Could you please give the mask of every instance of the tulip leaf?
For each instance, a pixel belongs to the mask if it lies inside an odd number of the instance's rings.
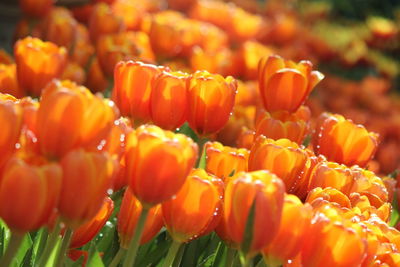
[[[100,254],[97,249],[95,244],[92,241],[91,247],[89,251],[89,254],[87,264],[86,266],[89,267],[103,267],[105,266],[100,256]]]
[[[397,194],[393,194],[392,210],[390,220],[389,225],[393,227],[397,224],[400,218],[399,211],[398,203]]]
[[[46,265],[45,267],[54,267],[56,264],[57,256],[61,243],[61,238],[58,238],[53,250],[52,251],[50,255]]]
[[[33,247],[33,256],[31,264],[34,266],[36,260],[39,259],[39,258],[41,254],[42,253],[47,241],[48,233],[47,228],[41,228],[36,234],[34,238]]]
[[[213,261],[211,267],[216,267],[220,266],[220,264],[222,260],[224,254],[225,248],[223,242],[219,242],[216,252],[215,251]]]
[[[34,245],[33,247],[33,244],[28,250],[24,256],[24,257],[22,261],[22,266],[24,267],[28,267],[33,266],[33,260],[34,260],[32,256],[33,256]]]
[[[253,202],[250,208],[250,209],[246,223],[243,239],[241,246],[241,251],[245,256],[250,250],[253,239],[254,229],[255,212],[256,204],[256,198],[254,198]]]
[[[171,244],[171,240],[167,238],[167,235],[165,230],[164,229],[152,242],[151,240],[152,247],[150,251],[145,255],[138,256],[135,266],[139,267],[152,265],[150,266],[156,266],[165,256]]]
[[[29,234],[26,234],[24,237],[22,242],[19,248],[17,253],[16,253],[14,262],[17,262],[19,267],[22,263],[23,263],[26,255],[29,251],[33,244],[32,240]],[[26,266],[30,266],[28,265],[23,265]],[[27,259],[30,260],[30,258]],[[29,255],[28,256],[29,258]]]

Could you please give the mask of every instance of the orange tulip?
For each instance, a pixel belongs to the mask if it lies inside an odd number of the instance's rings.
[[[2,129],[0,132],[0,169],[11,156],[15,150],[16,143],[17,143],[20,137],[22,127],[23,123],[23,112],[22,108],[11,100],[7,100],[8,95],[0,94],[0,124]]]
[[[290,113],[286,111],[277,111],[269,113],[267,112],[263,113],[259,119],[258,119],[255,127],[256,131],[256,136],[261,135],[261,134],[269,138],[274,139],[278,139],[285,138],[297,143],[301,145],[309,129],[309,125],[308,120],[311,117],[310,110],[305,106],[301,106],[296,113]],[[305,119],[301,117],[304,113],[308,113],[308,119]]]
[[[82,85],[85,83],[86,79],[86,74],[85,69],[78,64],[74,62],[69,61],[66,66],[60,78],[62,80],[69,80],[78,84]]]
[[[238,62],[237,64],[240,68],[240,73],[247,79],[257,79],[257,70],[259,62],[262,58],[267,57],[271,55],[275,52],[273,48],[269,46],[264,45],[259,42],[251,40],[249,40],[240,44],[240,46],[237,52]]]
[[[79,147],[95,147],[107,136],[116,117],[116,112],[113,107],[113,103],[96,96],[92,95],[88,89],[69,81],[52,81],[43,92],[38,113],[37,123],[38,139],[41,151],[45,156],[52,157],[60,157],[72,149]]]
[[[243,171],[247,171],[247,163],[249,152],[247,149],[240,148],[238,149],[227,146],[223,146],[221,143],[215,142],[208,142],[205,144],[206,158],[206,168],[207,172],[211,173],[224,180],[229,177],[235,174]]]
[[[372,157],[377,149],[378,141],[378,135],[367,131],[363,126],[354,124],[351,120],[346,120],[343,116],[336,114],[325,114],[320,115],[318,127],[314,135],[315,142],[313,142],[315,152],[318,154],[323,154],[329,160],[335,161],[349,166],[354,165],[358,165],[364,167]]]
[[[99,61],[97,57],[94,57],[91,62],[90,66],[87,72],[87,77],[85,85],[94,93],[99,92],[103,92],[107,89],[108,83],[108,82],[101,68]]]
[[[270,243],[278,232],[281,217],[284,198],[285,187],[281,179],[266,170],[258,171],[246,173],[239,173],[230,179],[226,187],[224,199],[224,215],[223,220],[226,225],[227,233],[232,239],[235,246],[243,250],[245,245],[249,246],[248,251],[244,251],[248,257],[252,256]],[[245,229],[249,218],[252,205],[254,205],[254,221],[252,226],[253,230],[250,244],[244,244],[246,234]]]
[[[310,93],[314,88],[323,78],[323,74],[317,71],[312,71],[312,63],[308,61],[302,61],[297,64],[291,61],[288,61],[278,56],[272,56],[262,59],[259,63],[258,76],[260,93],[262,98],[265,109],[270,112],[280,110],[286,110],[290,112],[295,112],[304,102]]]
[[[115,161],[113,160],[106,153],[87,152],[82,149],[78,149],[67,153],[61,160],[61,165],[63,169],[63,175],[62,188],[60,196],[60,202],[58,207],[61,217],[68,227],[75,229],[91,219],[98,213],[107,194],[107,190],[111,188],[114,174],[116,169]]]
[[[128,135],[126,143],[126,156],[127,174],[129,187],[145,208],[148,208],[165,201],[173,197],[177,193],[184,183],[186,178],[196,161],[197,155],[197,145],[189,138],[181,134],[175,134],[169,131],[165,131],[156,126],[148,125],[144,125]],[[155,163],[157,163],[157,168],[153,168]]]
[[[23,233],[38,229],[46,224],[57,206],[61,187],[61,183],[62,171],[59,165],[55,163],[47,163],[38,166],[30,165],[22,160],[14,157],[8,162],[4,168],[2,176],[0,180],[0,216],[6,223],[11,230],[19,233]]]
[[[267,263],[269,263],[273,266],[281,265],[288,260],[294,259],[296,255],[300,252],[301,248],[307,237],[306,233],[310,225],[312,216],[312,207],[308,204],[303,204],[296,196],[288,194],[290,195],[285,195],[285,201],[283,205],[282,217],[278,233],[270,244],[264,248],[262,252]]]
[[[65,8],[61,7],[54,7],[44,19],[41,26],[41,35],[42,39],[53,43],[59,46],[63,46],[71,51],[76,40],[77,22],[69,10]]]
[[[76,229],[73,233],[69,248],[77,248],[81,247],[87,243],[95,237],[100,231],[110,217],[112,213],[114,208],[114,204],[110,197],[106,197],[103,202],[102,206],[95,216],[87,222]]]
[[[143,17],[147,15],[147,11],[145,9],[142,5],[142,0],[141,2],[129,0],[116,0],[112,5],[112,9],[114,14],[115,14],[122,19],[125,25],[127,30],[131,30],[135,31],[140,29],[142,25],[141,25],[143,18]]]
[[[152,88],[152,83],[155,77],[162,72],[165,68],[139,62],[128,61],[126,62],[121,62],[116,65],[114,73],[114,77],[115,83],[113,93],[113,99],[124,116],[130,115],[135,119],[142,121],[146,121],[150,120],[150,99]]]
[[[130,189],[127,189],[124,194],[118,216],[118,231],[120,242],[120,246],[126,249],[128,248],[139,219],[139,216],[142,212],[142,206],[135,196],[132,193]],[[144,230],[143,234],[140,241],[140,245],[149,242],[161,229],[163,225],[161,209],[161,205],[157,205],[150,209],[145,223]]]
[[[210,176],[202,169],[194,169],[189,175],[181,189],[173,199],[167,201],[162,204],[162,212],[165,224],[170,234],[175,241],[180,243],[187,242],[197,237],[207,230],[214,217],[218,216],[218,211],[221,205],[222,192],[220,192],[218,187],[213,184],[212,180],[217,178]]]
[[[100,65],[103,71],[107,76],[112,77],[115,65],[120,61],[125,60],[139,60],[150,63],[154,62],[155,57],[151,47],[149,38],[147,34],[143,32],[123,32],[102,36],[97,42],[97,52]]]
[[[307,153],[296,144],[287,139],[280,139],[275,141],[267,138],[261,135],[256,140],[251,149],[248,164],[249,171],[262,170],[268,170],[275,174],[283,180],[289,193],[291,193],[295,188],[297,184],[301,181],[302,175],[309,160]]]
[[[336,267],[359,266],[366,255],[366,244],[364,239],[355,231],[351,228],[346,226],[339,222],[329,220],[326,216],[318,212],[313,219],[310,227],[306,235],[306,240],[303,245],[301,253],[302,262],[304,266],[327,267]]]
[[[354,181],[353,174],[351,170],[345,166],[334,162],[321,162],[315,166],[314,170],[310,177],[309,186],[309,191],[317,187],[325,188],[328,187],[334,188],[340,191],[346,195],[349,195]]]
[[[189,77],[188,88],[188,123],[198,134],[203,135],[211,134],[217,132],[222,129],[227,122],[232,111],[237,90],[237,82],[230,76],[224,78],[217,74],[211,74],[206,71],[197,71]]]
[[[10,94],[18,98],[22,98],[24,94],[19,85],[18,82],[16,74],[16,66],[15,64],[5,65],[0,63],[0,93],[3,93]]]
[[[65,66],[67,54],[66,50],[62,47],[60,48],[54,44],[49,42],[44,42],[37,38],[27,37],[27,38],[17,41],[15,45],[14,51],[18,81],[21,87],[28,92],[37,96],[41,95],[41,91],[51,80],[60,76]]]
[[[340,205],[340,207],[349,208],[349,210],[352,206],[352,205],[348,197],[340,191],[334,188],[330,188],[330,187],[325,188],[317,187],[310,191],[307,196],[306,202],[309,203],[314,203],[312,202],[316,200],[318,201],[325,200],[331,202],[336,203]]]
[[[89,33],[86,27],[82,24],[78,24],[76,29],[76,33],[75,39],[74,48],[71,53],[70,56],[71,61],[73,61],[77,63],[81,66],[85,68],[87,68],[87,66],[94,55],[95,50],[93,45],[91,44],[89,36]]]
[[[91,13],[88,24],[90,35],[92,42],[94,43],[103,35],[111,34],[120,32],[124,30],[124,25],[122,19],[116,16],[109,5],[104,3],[97,3],[94,7]]]
[[[244,127],[241,130],[237,139],[237,146],[240,148],[252,149],[251,148],[255,140],[255,133],[254,131]]]
[[[51,9],[53,5],[53,0],[19,0],[19,4],[24,14],[28,15],[28,16],[40,18],[47,14]]]
[[[188,74],[177,72],[168,72],[164,71],[158,75],[153,84],[150,99],[150,110],[152,121],[157,125],[168,130],[173,130],[180,127],[186,121],[187,113],[187,94],[186,83]]]

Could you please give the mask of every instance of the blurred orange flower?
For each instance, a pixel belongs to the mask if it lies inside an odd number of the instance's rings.
[[[51,80],[60,76],[61,75],[66,63],[67,52],[65,48],[56,46],[55,44],[48,42],[44,42],[39,39],[30,37],[25,38],[16,42],[14,49],[14,54],[16,63],[17,75],[18,81],[21,87],[29,93],[38,96],[40,96],[42,90]]]

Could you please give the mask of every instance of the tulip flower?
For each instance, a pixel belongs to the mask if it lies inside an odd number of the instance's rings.
[[[58,208],[62,219],[69,228],[76,229],[84,223],[88,221],[96,215],[100,209],[107,194],[107,190],[111,188],[114,174],[116,169],[116,163],[106,153],[87,152],[82,149],[77,149],[66,154],[61,160],[61,164],[63,171],[62,188],[60,196],[60,202]]]
[[[281,219],[284,197],[285,187],[281,179],[266,170],[246,173],[239,173],[229,180],[225,190],[224,203],[224,216],[223,218],[228,234],[232,239],[234,246],[242,250],[246,257],[250,258],[256,253],[269,244],[270,244],[278,232]],[[249,225],[250,210],[253,210],[252,225]],[[252,227],[252,232],[246,231],[247,227]],[[251,232],[252,236],[246,236],[250,234]]]
[[[53,43],[59,46],[62,46],[68,49],[68,51],[71,51],[76,40],[77,22],[69,10],[65,8],[59,7],[54,7],[44,19],[41,28],[41,35],[42,39]]]
[[[103,92],[107,89],[108,83],[104,74],[101,68],[99,61],[97,57],[94,57],[91,62],[90,66],[87,72],[87,76],[85,86],[87,86],[91,91],[95,93],[98,92]]]
[[[0,170],[2,167],[11,156],[15,150],[15,146],[18,141],[20,136],[23,123],[23,109],[12,100],[8,100],[8,95],[0,94],[0,124],[2,129],[0,132],[0,152],[1,150],[0,159]]]
[[[28,15],[28,16],[40,18],[47,14],[51,9],[53,5],[53,0],[19,0],[19,4],[24,14]]]
[[[217,186],[215,186],[212,180],[218,178],[210,176],[203,169],[194,169],[189,175],[181,189],[173,199],[167,201],[162,204],[162,212],[165,224],[170,234],[175,242],[182,243],[187,242],[197,237],[202,234],[217,215],[221,204],[222,193]]]
[[[100,231],[110,217],[112,213],[114,208],[114,204],[110,197],[106,197],[103,202],[102,206],[95,216],[87,222],[76,229],[73,233],[69,247],[70,248],[77,248],[81,247],[87,243],[95,237]]]
[[[260,93],[265,109],[270,112],[280,110],[285,110],[291,112],[295,112],[304,102],[310,93],[319,82],[324,78],[323,74],[317,71],[312,71],[312,63],[308,61],[302,61],[296,64],[295,62],[285,60],[278,56],[272,56],[262,59],[259,63],[258,76]]]
[[[97,147],[109,132],[116,116],[116,112],[113,107],[113,103],[96,96],[92,95],[88,89],[69,81],[54,81],[46,87],[43,93],[40,106],[38,112],[37,123],[38,139],[41,152],[45,155],[52,158],[58,158],[64,155],[71,150],[80,147]]]
[[[283,180],[289,193],[290,193],[295,189],[296,185],[300,182],[308,161],[310,160],[306,152],[298,146],[298,144],[286,139],[280,139],[275,141],[267,138],[261,135],[256,140],[251,149],[249,157],[248,166],[249,171],[262,170],[268,170],[275,174]]]
[[[142,211],[142,206],[135,196],[132,193],[130,189],[127,189],[124,194],[118,216],[118,231],[120,242],[120,246],[125,249],[127,249],[132,238],[138,222],[140,215]],[[150,241],[161,229],[163,225],[162,214],[160,205],[156,205],[150,209],[145,223],[144,230],[143,234],[140,241],[140,244],[144,244]]]
[[[58,203],[61,186],[61,181],[62,171],[59,165],[55,163],[46,163],[42,165],[31,165],[18,158],[12,157],[4,167],[2,177],[0,180],[0,198],[1,202],[0,209],[0,218],[5,221],[8,226],[13,232],[22,233],[38,229],[46,224],[52,214]]]
[[[86,80],[86,73],[84,68],[82,68],[79,64],[69,61],[71,62],[68,62],[60,78],[62,80],[69,80],[78,84],[84,84]]]
[[[206,158],[206,168],[207,172],[211,173],[224,180],[230,176],[243,171],[247,171],[247,163],[249,152],[247,149],[240,148],[238,149],[223,145],[217,142],[208,142],[205,144]]]
[[[317,267],[321,266],[335,266],[339,267],[356,266],[360,265],[366,255],[366,245],[365,241],[357,232],[350,228],[339,222],[332,221],[324,215],[320,213],[317,213],[312,220],[311,226],[310,227],[306,234],[307,238],[303,245],[301,252],[302,264],[305,266],[313,266]]]
[[[113,93],[113,99],[123,115],[126,116],[132,116],[135,120],[146,121],[150,120],[150,99],[152,88],[152,83],[155,77],[162,72],[165,68],[153,65],[141,63],[141,62],[128,61],[119,63],[115,66],[114,77],[115,83]]]
[[[16,65],[14,64],[7,65],[3,64],[0,64],[0,93],[10,94],[18,98],[22,98],[24,94],[19,85],[18,82],[16,74]]]
[[[310,111],[306,106],[301,106],[296,113],[290,113],[286,111],[277,111],[269,113],[267,112],[263,113],[256,123],[255,130],[256,128],[256,136],[263,135],[267,137],[275,140],[285,138],[297,143],[301,145],[309,129],[309,125],[308,121],[311,116]],[[304,114],[309,114],[305,116]]]
[[[150,112],[152,121],[157,125],[168,130],[173,130],[179,128],[186,121],[187,115],[187,94],[186,83],[188,74],[177,72],[168,72],[164,71],[156,77],[153,84],[150,99]]]
[[[143,32],[120,32],[122,33],[111,34],[100,37],[97,42],[96,49],[99,62],[103,72],[107,77],[112,77],[114,73],[114,68],[118,62],[125,60],[140,60],[146,62],[154,62],[155,57],[151,47],[149,38],[147,34]]]
[[[206,71],[197,71],[189,77],[188,88],[188,123],[199,135],[206,135],[218,132],[227,123],[233,107],[237,90],[237,82],[230,76],[224,78],[217,74],[211,74]]]
[[[317,187],[312,190],[308,193],[306,201],[307,203],[311,203],[315,200],[325,200],[331,202],[336,203],[340,205],[340,207],[349,208],[349,210],[352,206],[350,201],[348,197],[340,191],[334,188],[330,188],[330,187],[325,188]]]
[[[315,152],[318,154],[323,154],[329,160],[344,164],[348,166],[357,165],[364,167],[373,156],[377,148],[378,142],[378,135],[372,132],[368,132],[363,126],[354,124],[351,120],[346,120],[343,116],[336,114],[325,114],[320,115],[318,127],[314,135],[315,142],[313,142]]]
[[[350,191],[353,186],[354,180],[353,174],[351,170],[345,166],[334,162],[321,162],[315,166],[313,172],[310,177],[309,186],[309,190],[319,187],[324,188],[329,187],[334,188],[340,191],[346,195],[350,195]]]
[[[288,194],[289,195],[285,195],[285,201],[283,205],[282,217],[278,233],[270,244],[263,249],[262,252],[267,263],[272,266],[282,265],[284,263],[288,260],[294,259],[301,249],[303,244],[307,238],[306,234],[310,225],[312,216],[312,207],[308,204],[303,204],[296,196]]]
[[[129,187],[142,204],[146,209],[150,207],[165,201],[171,198],[177,193],[184,183],[187,176],[195,164],[197,156],[197,145],[189,138],[181,134],[175,134],[169,131],[165,131],[156,126],[148,125],[144,125],[128,135],[126,143],[126,154],[127,174]],[[156,161],[157,163],[157,168],[153,168]]]
[[[122,19],[116,16],[112,10],[110,6],[104,3],[97,3],[94,7],[89,18],[88,25],[90,35],[92,42],[96,43],[100,36],[110,34],[116,33],[120,32],[124,30],[124,25]]]
[[[28,92],[37,96],[41,95],[41,91],[51,80],[60,76],[65,66],[67,54],[66,49],[62,47],[61,48],[50,42],[44,42],[39,39],[30,37],[25,38],[16,42],[14,49],[14,53],[16,64],[17,75],[18,81],[21,87]]]

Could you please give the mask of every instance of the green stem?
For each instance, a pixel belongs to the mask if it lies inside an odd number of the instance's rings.
[[[240,258],[240,260],[242,267],[249,267],[253,266],[253,258],[244,256],[245,255],[242,255],[238,258]]]
[[[232,267],[233,265],[236,252],[236,250],[229,247],[227,247],[227,254],[226,258],[225,267]]]
[[[199,137],[198,141],[197,142],[199,150],[199,156],[196,164],[197,168],[202,168],[204,169],[206,165],[206,157],[205,153],[206,153],[204,144],[209,140],[207,138],[203,137]]]
[[[140,242],[143,232],[145,224],[146,219],[148,215],[149,209],[143,209],[139,217],[138,223],[137,223],[133,238],[132,239],[128,248],[127,253],[127,257],[126,257],[124,262],[123,267],[130,267],[134,266],[135,261]]]
[[[56,223],[53,230],[49,235],[44,249],[43,252],[39,258],[39,260],[37,262],[36,266],[40,267],[42,266],[46,266],[46,264],[56,244],[60,234],[61,226],[59,219],[57,219]]]
[[[61,247],[58,253],[56,262],[55,266],[58,267],[62,267],[65,259],[65,256],[71,240],[73,232],[73,230],[69,228],[67,228],[63,238],[62,240]]]
[[[184,243],[181,247],[180,245],[179,251],[178,251],[176,256],[175,257],[172,267],[179,267],[181,263],[185,249],[185,245]]]
[[[120,247],[117,253],[114,257],[112,261],[109,266],[110,267],[117,267],[120,262],[126,251],[126,250],[121,247]]]
[[[5,253],[0,262],[0,266],[2,266],[6,267],[11,266],[11,264],[14,259],[14,257],[18,250],[24,238],[25,234],[12,233],[10,239],[7,249]]]
[[[178,251],[182,243],[174,241],[173,241],[166,257],[162,266],[163,267],[171,267],[171,266]]]

